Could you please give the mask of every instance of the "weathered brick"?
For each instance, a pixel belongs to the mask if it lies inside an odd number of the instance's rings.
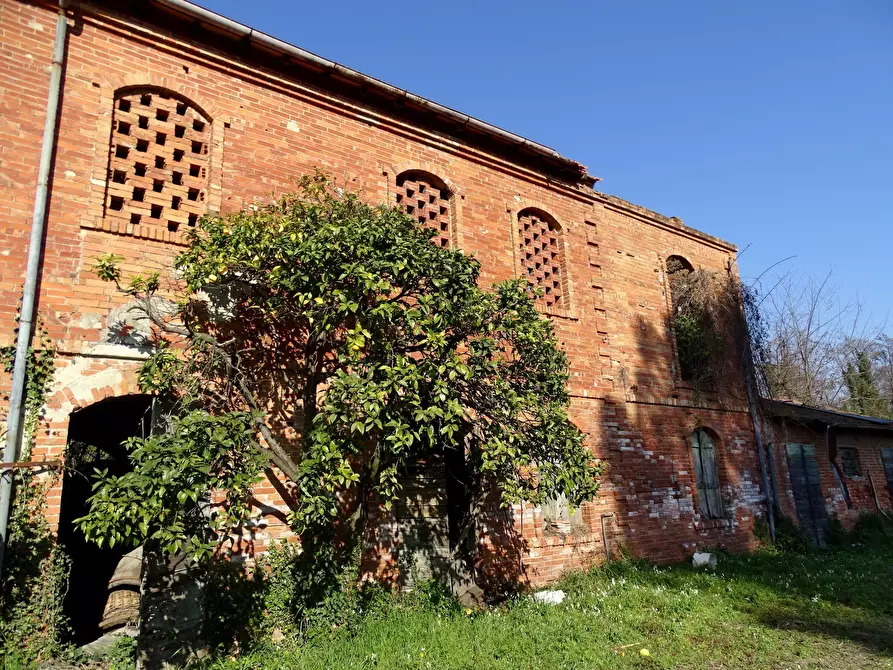
[[[134,374],[140,359],[119,349],[113,357],[102,337],[110,315],[126,301],[94,276],[89,266],[96,255],[113,252],[126,257],[125,271],[168,271],[171,258],[180,248],[180,228],[198,208],[229,213],[292,188],[296,177],[320,167],[373,202],[395,202],[401,173],[426,174],[448,192],[449,204],[435,214],[444,241],[479,256],[484,286],[522,274],[518,221],[534,210],[553,220],[561,286],[553,305],[544,305],[571,360],[572,414],[593,452],[609,464],[599,499],[583,506],[584,532],[564,537],[544,534],[541,510],[518,506],[507,515],[493,510],[480,543],[479,568],[496,573],[514,564],[518,577],[537,583],[554,579],[564,570],[602,560],[602,515],[611,544],[658,561],[681,560],[701,544],[743,550],[753,546],[752,519],[762,513],[759,467],[740,379],[728,378],[729,398],[722,403],[697,396],[676,377],[663,260],[674,253],[717,273],[735,272],[734,247],[648,210],[552,175],[552,171],[452,135],[412,116],[329,91],[318,82],[293,78],[288,69],[260,66],[218,41],[204,43],[169,26],[165,16],[152,24],[101,4],[78,3],[69,40],[38,311],[60,351],[56,380],[34,457],[59,457],[64,451],[68,413],[103,397],[138,392]],[[0,0],[0,23],[4,31],[0,73],[0,249],[0,344],[12,343],[16,305],[21,292],[51,60],[55,10],[50,3]],[[728,517],[726,524],[703,524],[698,517],[689,435],[700,424],[716,433],[719,470]],[[134,97],[136,90],[165,94],[173,116],[199,119],[208,126],[176,136],[178,124],[159,118],[140,130],[138,113],[116,111],[114,102]],[[205,201],[189,200],[190,186],[173,182],[174,150],[194,133],[201,135],[200,187]],[[117,135],[146,140],[146,176],[136,176],[137,158],[114,158]],[[274,517],[249,542],[256,551],[287,533],[280,520]],[[164,212],[152,223],[153,173],[161,180]],[[388,561],[390,541],[371,532],[369,540],[382,566]],[[264,505],[283,506],[274,488],[262,487],[257,496]],[[47,514],[57,519],[61,491],[54,489]],[[187,215],[168,216],[175,190]],[[196,112],[177,114],[176,103],[183,100]],[[172,136],[161,146],[156,135],[164,127]],[[114,169],[124,170],[124,184],[114,181]],[[146,189],[143,200],[133,200],[136,186]],[[126,114],[130,135],[118,132]],[[165,166],[154,166],[158,155],[166,156]]]

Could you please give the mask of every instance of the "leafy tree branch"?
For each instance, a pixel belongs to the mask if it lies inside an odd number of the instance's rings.
[[[252,480],[269,462],[295,486],[292,525],[301,533],[320,531],[345,517],[360,526],[372,495],[388,507],[400,493],[400,473],[409,465],[449,451],[460,455],[470,473],[468,497],[476,514],[487,492],[495,489],[503,505],[563,495],[574,505],[596,496],[601,468],[584,446],[582,434],[567,417],[567,358],[558,346],[551,322],[537,313],[529,285],[519,279],[480,289],[478,260],[431,243],[433,233],[397,209],[365,204],[354,194],[336,192],[323,174],[303,178],[300,190],[264,207],[203,219],[174,263],[175,280],[163,288],[159,274],[124,279],[119,256],[97,258],[96,274],[132,297],[154,325],[156,348],[139,373],[142,389],[174,400],[177,417],[169,434],[131,442],[134,477],[111,478],[100,473],[90,511],[80,524],[96,540],[137,543],[149,538],[161,539],[171,552],[187,548],[197,555],[209,551],[207,528],[238,522]],[[228,490],[228,519],[202,526],[208,515],[194,511],[204,491]]]

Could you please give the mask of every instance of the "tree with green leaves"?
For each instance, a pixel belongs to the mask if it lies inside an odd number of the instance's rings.
[[[433,233],[396,208],[368,205],[319,174],[302,179],[300,191],[267,205],[223,216],[206,216],[188,238],[188,248],[176,258],[170,287],[157,274],[122,277],[119,257],[105,256],[95,262],[98,275],[128,293],[154,326],[156,348],[139,372],[142,389],[166,399],[172,417],[167,431],[128,443],[135,470],[118,478],[99,472],[88,514],[79,521],[81,529],[96,542],[137,544],[151,539],[166,551],[205,556],[250,514],[251,487],[265,469],[276,468],[292,492],[290,523],[303,536],[336,526],[358,535],[373,498],[388,507],[399,494],[402,469],[436,455],[451,454],[465,464],[468,511],[461,535],[465,537],[491,494],[506,505],[563,496],[574,506],[597,495],[600,465],[583,445],[583,435],[568,418],[568,365],[549,321],[536,312],[531,288],[522,280],[506,281],[486,290],[478,286],[481,265],[473,257],[431,243]]]
[[[849,396],[844,405],[846,410],[870,416],[884,417],[888,416],[890,409],[886,400],[882,398],[874,377],[872,362],[868,352],[863,349],[855,352],[855,362],[849,361],[844,372],[844,379]]]

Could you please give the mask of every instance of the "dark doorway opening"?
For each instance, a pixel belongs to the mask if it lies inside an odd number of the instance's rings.
[[[106,399],[72,413],[70,417],[66,455],[67,465],[63,481],[58,538],[71,560],[69,587],[63,606],[72,628],[72,642],[80,646],[100,637],[100,625],[108,594],[108,584],[119,561],[132,547],[102,547],[87,542],[84,536],[75,526],[75,520],[87,513],[87,500],[91,497],[94,468],[107,469],[110,474],[121,475],[131,470],[131,463],[123,442],[132,437],[148,436],[151,425],[151,396],[134,395]]]
[[[433,579],[456,590],[473,582],[472,558],[474,543],[473,528],[459,544],[462,530],[469,521],[471,511],[470,480],[463,448],[440,450],[403,467],[400,476],[401,492],[395,504],[399,542],[398,559],[401,583],[404,588],[414,588],[418,582]]]

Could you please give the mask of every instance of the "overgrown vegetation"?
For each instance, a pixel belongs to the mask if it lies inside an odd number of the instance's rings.
[[[45,517],[45,496],[49,482],[41,482],[31,470],[14,470],[13,475],[15,492],[9,525],[9,535],[0,590],[0,661],[7,663],[27,663],[52,657],[61,651],[68,624],[62,612],[62,602],[67,591],[70,563],[62,548],[56,545]],[[29,461],[37,427],[54,372],[55,349],[45,330],[39,323],[36,334],[39,346],[30,350],[27,364],[21,460]],[[7,373],[11,372],[14,361],[15,347],[0,348],[0,359]]]
[[[754,280],[754,288],[761,293],[757,305],[764,328],[763,346],[755,355],[762,384],[761,391],[765,397],[802,402],[808,405],[837,409],[881,417],[893,417],[893,338],[884,333],[885,325],[877,325],[858,301],[843,299],[830,273],[818,279],[786,272]]]
[[[750,373],[750,340],[756,339],[759,345],[762,328],[758,311],[753,309],[753,297],[748,287],[742,286],[736,277],[701,269],[695,269],[679,257],[671,256],[666,262],[672,306],[672,327],[674,334],[681,378],[698,392],[709,391],[724,397],[738,385],[719,383],[723,380]],[[755,332],[749,335],[749,325]]]
[[[806,531],[793,520],[776,509],[775,526],[775,540],[774,547],[777,551],[798,554],[806,553],[814,549],[814,539],[809,536]],[[766,546],[770,545],[771,541],[768,524],[765,519],[755,520],[755,534],[758,540]]]
[[[131,296],[154,325],[157,347],[139,376],[143,390],[172,400],[171,434],[129,442],[135,472],[118,478],[100,475],[88,515],[79,524],[96,542],[138,544],[149,540],[171,553],[183,550],[206,558],[227,535],[250,514],[250,483],[265,466],[274,466],[296,490],[289,518],[305,545],[314,536],[336,541],[348,554],[362,527],[372,495],[388,507],[400,493],[403,468],[451,451],[463,466],[468,505],[455,546],[461,547],[488,493],[495,490],[503,504],[565,496],[573,506],[596,495],[600,468],[582,444],[582,433],[567,419],[567,359],[558,346],[551,322],[536,311],[528,284],[519,280],[479,289],[480,264],[474,258],[430,243],[433,232],[396,208],[368,206],[355,195],[338,191],[320,174],[303,179],[301,190],[269,205],[221,217],[204,217],[174,264],[178,280],[163,286],[160,275],[122,277],[117,256],[98,258],[96,272]],[[226,500],[202,504],[203,491],[227,490]],[[337,520],[341,537],[329,535]]]
[[[206,641],[212,649],[225,655],[235,650],[252,650],[271,642],[286,646],[321,643],[349,632],[357,632],[364,621],[388,611],[398,603],[419,605],[436,610],[443,614],[455,614],[462,609],[445,585],[431,581],[423,583],[411,593],[394,593],[390,588],[373,581],[361,583],[356,562],[340,563],[334,555],[335,549],[330,545],[311,552],[294,544],[282,543],[273,547],[247,574],[241,566],[227,561],[214,562],[208,566],[207,588],[204,602]]]
[[[424,594],[387,598],[356,606],[347,624],[332,626],[321,620],[317,635],[308,636],[297,646],[288,637],[241,655],[223,655],[204,664],[216,670],[298,667],[307,669],[412,668],[462,669],[473,668],[645,668],[702,669],[839,668],[844,658],[849,669],[893,667],[893,605],[887,595],[893,546],[889,535],[873,534],[871,543],[831,550],[794,553],[768,548],[751,555],[721,555],[716,572],[696,571],[686,564],[660,568],[629,560],[570,575],[555,587],[566,591],[567,599],[559,606],[541,605],[524,595],[491,610],[468,611]]]

